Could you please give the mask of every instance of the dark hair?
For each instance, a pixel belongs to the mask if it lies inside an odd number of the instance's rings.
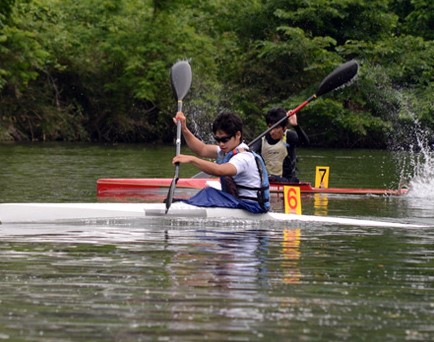
[[[285,109],[281,108],[273,108],[269,110],[266,115],[266,121],[267,125],[272,125],[279,121],[284,117],[287,116],[286,113]],[[283,120],[283,121],[280,125],[281,127],[286,128],[287,126],[287,120]]]
[[[219,130],[223,131],[229,135],[234,136],[239,130],[241,134],[241,140],[242,142],[243,126],[243,122],[239,116],[235,114],[228,112],[223,112],[216,117],[213,123],[212,128],[214,134]]]

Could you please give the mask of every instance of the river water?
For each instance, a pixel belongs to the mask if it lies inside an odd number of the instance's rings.
[[[412,188],[407,195],[398,197],[363,195],[302,195],[303,214],[310,214],[387,220],[425,225],[421,228],[383,228],[314,223],[263,223],[247,221],[167,220],[112,220],[75,223],[16,224],[0,225],[0,341],[173,341],[212,340],[253,341],[259,340],[312,341],[421,341],[434,340],[434,184],[432,155],[428,152],[417,156],[383,151],[299,149],[299,173],[301,180],[314,183],[315,166],[330,166],[330,187],[396,188],[402,183]],[[129,145],[33,144],[28,145],[2,144],[0,148],[0,202],[100,202],[96,195],[96,179],[107,177],[173,177],[174,171],[170,161],[175,149],[171,146]],[[197,171],[183,164],[180,177],[191,177]],[[281,203],[275,200],[274,205],[279,211]]]

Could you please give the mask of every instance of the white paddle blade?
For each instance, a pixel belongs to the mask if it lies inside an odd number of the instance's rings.
[[[190,65],[187,60],[183,60],[177,62],[172,66],[170,75],[171,79],[172,88],[175,96],[178,101],[181,101],[188,93],[191,86],[192,78],[192,74]]]

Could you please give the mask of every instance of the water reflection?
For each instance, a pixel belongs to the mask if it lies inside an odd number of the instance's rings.
[[[282,227],[278,230],[270,229],[236,229],[229,227],[217,228],[214,226],[192,231],[178,230],[166,230],[167,250],[172,252],[170,260],[164,265],[171,280],[171,290],[179,304],[174,304],[177,320],[195,319],[191,310],[186,310],[182,298],[191,294],[189,298],[204,304],[211,300],[211,309],[216,315],[217,322],[225,319],[225,325],[219,325],[219,331],[248,331],[254,335],[264,336],[258,324],[268,320],[265,308],[270,305],[267,293],[273,293],[278,286],[298,284],[301,277],[299,262],[301,255],[300,246],[301,228]],[[271,301],[271,305],[284,306],[288,305],[288,300],[282,298],[281,303]],[[200,311],[202,315],[206,314],[204,306]]]
[[[116,340],[173,339],[193,340],[198,333],[203,338],[222,340],[235,335],[244,340],[283,338],[291,340],[320,340],[325,334],[335,340],[363,337],[367,339],[414,336],[429,340],[434,333],[428,326],[434,312],[432,291],[433,269],[430,261],[434,256],[434,233],[433,229],[401,230],[363,227],[307,225],[302,227],[280,224],[263,226],[252,222],[210,222],[206,220],[152,221],[111,220],[71,225],[6,225],[0,228],[2,265],[1,270],[0,317],[13,317],[14,321],[0,318],[0,323],[9,336],[17,336],[23,330],[30,339],[60,340],[69,335],[75,340],[107,341],[116,336]]]
[[[328,216],[328,194],[314,194],[314,215],[323,216]]]
[[[172,231],[168,233],[170,240],[175,242],[171,244],[174,252],[171,264],[168,266],[177,286],[199,286],[214,287],[224,289],[236,289],[249,290],[258,288],[258,279],[266,279],[267,270],[264,264],[268,247],[268,232],[261,230],[248,230],[240,232],[211,230],[197,230],[194,235],[195,243],[189,245],[187,251],[178,244],[179,238],[178,231]],[[194,266],[195,272],[191,274],[191,269],[185,267],[186,263]],[[230,291],[226,293],[230,296]]]
[[[299,266],[299,260],[301,256],[300,246],[301,238],[301,228],[294,228],[292,229],[283,229],[282,250],[282,261],[281,266],[283,274],[282,279],[284,283],[291,284],[296,284],[300,282],[301,276],[301,272]]]

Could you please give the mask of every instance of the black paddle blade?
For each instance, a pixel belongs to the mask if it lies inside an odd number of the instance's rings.
[[[165,213],[167,214],[168,211],[173,201],[174,195],[175,190],[177,181],[178,181],[178,178],[175,174],[175,176],[173,179],[168,192],[168,195],[165,201],[166,206],[166,210]]]
[[[358,71],[358,63],[354,60],[345,63],[338,67],[325,78],[324,78],[319,87],[317,91],[316,96],[320,96],[329,92],[347,83],[353,79],[356,75]]]
[[[173,92],[175,97],[178,101],[183,100],[190,88],[192,79],[192,75],[191,68],[187,60],[182,60],[184,61],[179,61],[174,64],[171,69],[170,75],[172,87]]]

